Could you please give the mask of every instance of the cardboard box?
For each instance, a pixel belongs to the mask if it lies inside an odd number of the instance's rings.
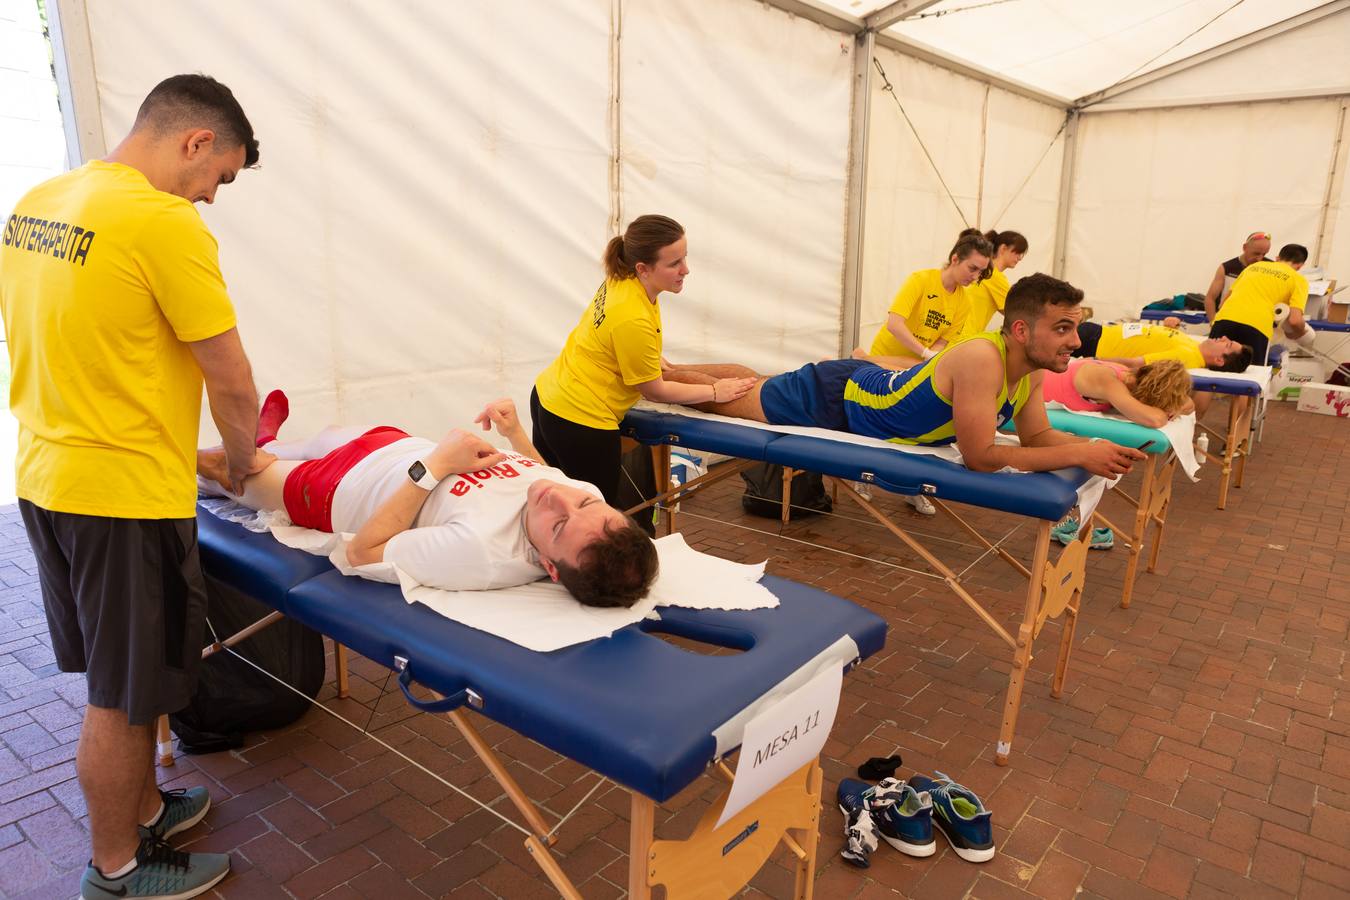
[[[1299,397],[1301,385],[1308,383],[1321,383],[1325,376],[1322,363],[1316,358],[1286,356],[1282,365],[1272,380],[1271,389],[1271,396],[1279,400],[1296,401]]]
[[[1334,416],[1341,418],[1350,418],[1350,386],[1310,382],[1301,385],[1297,409],[1302,411]]]

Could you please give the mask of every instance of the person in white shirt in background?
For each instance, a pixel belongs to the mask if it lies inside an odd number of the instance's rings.
[[[353,533],[346,555],[353,567],[388,561],[422,585],[449,590],[485,590],[522,585],[547,577],[564,585],[582,605],[629,607],[646,595],[657,572],[656,552],[649,536],[627,515],[605,503],[599,489],[545,465],[521,426],[511,399],[490,402],[474,421],[485,430],[494,428],[511,443],[512,452],[501,452],[480,437],[456,428],[438,443],[391,428],[331,427],[304,441],[272,441],[263,447],[278,460],[245,480],[242,494],[227,494],[253,510],[284,510],[295,525],[333,533]],[[217,478],[222,450],[199,450],[198,468],[204,487]]]

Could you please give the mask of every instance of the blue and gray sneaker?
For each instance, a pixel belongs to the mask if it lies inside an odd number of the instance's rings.
[[[942,772],[936,772],[937,780],[921,775],[912,776],[907,783],[913,790],[930,795],[934,813],[933,820],[959,857],[970,862],[986,862],[994,856],[995,850],[991,826],[991,814],[973,792],[954,782]]]
[[[851,817],[850,809],[866,808],[881,840],[907,855],[922,857],[933,855],[936,847],[932,831],[932,818],[933,804],[927,795],[917,792],[908,785],[893,778],[886,778],[875,786],[853,779],[843,779],[838,786],[838,800],[841,810]]]
[[[205,893],[225,878],[231,868],[228,854],[188,853],[174,850],[168,844],[149,835],[143,829],[141,843],[136,853],[136,866],[128,873],[118,878],[108,878],[91,863],[86,868],[81,884],[81,897],[85,900],[108,900],[112,898],[136,898],[140,900],[184,900]]]
[[[1050,531],[1053,539],[1066,546],[1078,538],[1080,529],[1078,522],[1075,518],[1070,517],[1062,521]],[[1110,528],[1106,527],[1092,529],[1089,544],[1089,549],[1098,550],[1110,550],[1114,545],[1114,533]]]
[[[177,789],[168,791],[160,790],[164,808],[159,818],[152,824],[144,827],[154,838],[165,840],[192,827],[204,818],[210,807],[210,797],[206,788],[197,786],[186,789]]]

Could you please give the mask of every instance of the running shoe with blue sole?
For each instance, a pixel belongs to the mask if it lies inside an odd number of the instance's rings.
[[[917,792],[926,794],[931,798],[933,823],[943,834],[959,857],[970,862],[985,862],[993,858],[995,849],[991,825],[991,813],[974,793],[953,781],[943,773],[936,771],[937,780],[921,775],[912,776],[907,784]]]
[[[933,855],[936,849],[932,828],[933,805],[930,799],[897,779],[887,778],[874,786],[856,779],[843,779],[838,786],[837,796],[840,809],[851,821],[850,812],[865,805],[876,825],[879,837],[894,848],[910,856],[925,857]]]

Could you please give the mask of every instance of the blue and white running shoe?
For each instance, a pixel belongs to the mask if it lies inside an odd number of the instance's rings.
[[[991,813],[974,793],[953,781],[943,773],[936,771],[937,780],[921,775],[912,776],[907,784],[916,791],[931,796],[934,823],[943,834],[959,857],[969,862],[986,862],[996,854],[991,825]]]
[[[876,787],[859,780],[843,779],[838,786],[838,800],[841,811],[853,821],[850,811],[862,808],[867,809],[880,839],[907,855],[918,857],[932,856],[936,848],[932,830],[932,802],[927,795],[917,792],[908,785],[894,778],[885,778]]]

